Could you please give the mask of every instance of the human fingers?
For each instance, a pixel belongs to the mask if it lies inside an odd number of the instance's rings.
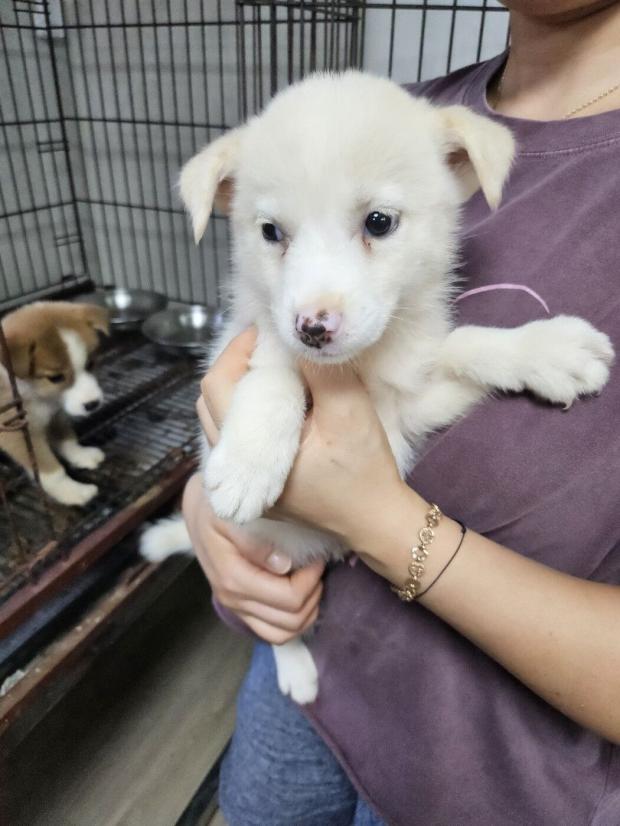
[[[273,645],[281,645],[302,634],[309,630],[316,621],[318,614],[318,606],[309,618],[306,624],[301,628],[299,632],[293,632],[281,629],[254,617],[240,615],[243,620],[253,633],[262,639]]]
[[[220,519],[213,514],[212,522],[215,529],[232,542],[237,550],[249,561],[274,573],[282,575],[286,574],[292,569],[292,560],[287,554],[276,547],[273,543],[258,539],[242,527]]]
[[[256,342],[257,333],[256,328],[252,326],[233,339],[216,360],[201,381],[201,390],[202,396],[214,422],[219,427],[223,420],[232,398],[236,384],[247,372],[249,364]]]
[[[203,396],[200,396],[196,403],[196,409],[202,429],[209,444],[212,448],[219,441],[219,431],[207,407]]]
[[[291,561],[289,557],[266,542],[260,542],[237,526],[219,519],[213,512],[205,492],[200,473],[194,473],[187,482],[183,495],[182,510],[196,556],[209,577],[214,567],[218,569],[225,568],[229,557],[239,553],[245,556],[248,561],[273,573],[282,575],[288,573],[291,567]]]
[[[249,601],[256,602],[287,613],[301,613],[313,597],[317,585],[320,581],[323,568],[322,563],[300,570],[289,576],[279,576],[256,566],[239,554],[232,561],[228,558],[226,565],[221,565],[215,583],[212,581],[218,597],[228,607],[238,610]],[[211,554],[211,564],[217,566]]]
[[[228,607],[238,609],[244,600],[250,600],[287,612],[300,613],[307,604],[321,578],[324,567],[322,562],[315,563],[288,576],[283,575],[291,566],[290,558],[269,544],[252,537],[240,527],[218,519],[214,514],[202,489],[196,490],[196,482],[192,481],[191,489],[185,493],[183,507],[185,517],[196,554],[218,598]]]
[[[281,630],[299,634],[307,625],[311,617],[318,609],[323,589],[320,581],[301,610],[296,612],[286,612],[261,603],[246,599],[239,602],[235,609],[237,613],[255,618]]]
[[[274,551],[269,544],[262,544],[244,534],[234,526],[222,522],[215,517],[204,494],[199,473],[193,475],[186,486],[183,498],[183,510],[196,555],[219,603],[242,619],[258,635],[270,642],[282,643],[310,627],[316,618],[322,590],[321,574],[323,566],[319,563],[300,576],[301,572],[289,577],[275,574],[256,566],[275,567],[283,571],[290,567],[290,558],[283,556],[273,561]],[[233,528],[230,533],[238,537],[244,553],[251,557],[253,561],[245,557],[229,536],[217,528]]]

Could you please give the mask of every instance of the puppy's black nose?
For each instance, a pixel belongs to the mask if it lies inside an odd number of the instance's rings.
[[[87,412],[91,412],[98,408],[100,405],[100,401],[96,399],[91,401],[84,403],[84,408]]]
[[[310,347],[319,348],[325,343],[326,337],[326,329],[324,325],[320,323],[313,324],[307,323],[303,323],[298,331],[298,335],[300,339],[305,345]]]
[[[317,311],[309,311],[303,312],[297,315],[295,325],[297,336],[307,347],[320,348],[325,344],[330,343],[340,328],[342,317],[340,313],[331,312],[327,310],[321,310]]]

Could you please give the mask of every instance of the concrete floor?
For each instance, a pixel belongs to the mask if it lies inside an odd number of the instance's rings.
[[[115,646],[100,657],[92,670],[14,752],[7,770],[9,794],[8,823],[17,826],[172,826],[225,746],[233,726],[235,693],[247,665],[250,643],[228,631],[214,616],[204,580],[194,567],[171,588],[140,629],[133,629]],[[210,823],[224,826],[220,814]]]

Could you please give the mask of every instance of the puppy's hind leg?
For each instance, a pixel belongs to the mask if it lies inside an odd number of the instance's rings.
[[[309,650],[301,637],[297,637],[281,645],[272,645],[275,659],[279,687],[283,694],[288,695],[296,702],[303,705],[313,702],[318,694],[318,673],[315,663]]]

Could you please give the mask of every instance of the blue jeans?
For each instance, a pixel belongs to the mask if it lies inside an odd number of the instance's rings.
[[[230,747],[223,762],[220,778],[219,803],[228,826],[386,826],[359,796],[332,753],[294,703],[280,693],[277,683],[274,658],[270,646],[263,643],[256,643],[250,668],[238,697],[236,727]]]

